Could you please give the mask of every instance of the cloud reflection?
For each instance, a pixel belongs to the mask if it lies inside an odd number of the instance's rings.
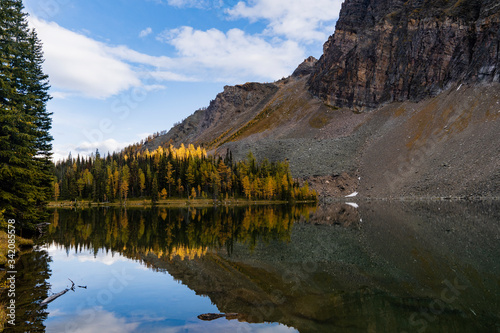
[[[146,315],[142,318],[135,317],[132,322],[127,322],[127,319],[118,317],[115,313],[104,310],[101,306],[90,309],[86,309],[76,314],[71,315],[59,312],[51,314],[52,320],[47,323],[47,333],[53,332],[90,333],[98,332],[115,333],[141,332],[156,333],[170,333],[191,332],[195,333],[218,332],[273,333],[298,332],[296,329],[280,324],[251,324],[234,320],[230,320],[220,319],[209,323],[196,320],[192,322],[177,323],[177,326],[172,326],[172,321],[165,318],[152,318]],[[168,325],[163,325],[162,322],[169,322]]]
[[[61,332],[84,333],[106,332],[107,333],[122,333],[135,332],[140,323],[127,323],[125,318],[119,318],[113,313],[103,310],[101,306],[96,308],[84,310],[77,314],[73,315],[66,315],[47,324],[47,332]]]
[[[107,253],[101,249],[95,254],[87,252],[86,249],[80,249],[78,250],[74,247],[69,248],[66,253],[59,251],[62,247],[53,243],[47,249],[52,257],[58,261],[72,261],[76,258],[80,262],[96,262],[104,264],[110,266],[118,262],[126,262],[130,260],[118,253]]]

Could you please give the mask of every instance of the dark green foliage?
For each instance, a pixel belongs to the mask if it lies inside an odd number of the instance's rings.
[[[49,133],[51,126],[50,114],[46,109],[46,103],[50,98],[48,94],[48,78],[42,71],[43,56],[40,43],[35,32],[28,28],[22,2],[18,0],[1,0],[0,5],[0,210],[5,210],[6,218],[16,218],[24,227],[29,228],[35,223],[45,217],[43,209],[51,194],[52,174],[53,166],[50,160],[52,138]]]
[[[191,145],[187,148],[182,145],[179,149],[171,147],[166,150],[161,147],[152,153],[125,149],[121,154],[114,154],[104,159],[97,154],[89,158],[77,158],[76,160],[71,157],[56,164],[56,175],[61,191],[60,199],[66,200],[85,199],[102,202],[122,201],[126,198],[148,198],[156,203],[161,197],[190,198],[204,198],[219,199],[245,197],[249,199],[286,200],[316,200],[316,193],[305,186],[300,188],[297,183],[293,180],[286,162],[272,163],[266,160],[259,164],[251,152],[245,161],[234,163],[229,151],[224,159],[219,156],[208,156],[200,147],[195,148]]]

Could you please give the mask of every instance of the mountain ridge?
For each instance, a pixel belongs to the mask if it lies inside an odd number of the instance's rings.
[[[500,142],[496,134],[500,129],[500,73],[499,68],[500,32],[500,6],[491,0],[453,1],[347,0],[343,4],[336,30],[325,44],[324,53],[319,60],[309,57],[288,77],[272,83],[250,83],[226,87],[205,110],[199,110],[165,134],[144,145],[150,150],[160,145],[187,143],[202,144],[210,151],[224,154],[229,148],[236,159],[243,159],[250,149],[258,159],[288,160],[293,176],[305,179],[324,196],[343,196],[356,189],[364,197],[463,197],[467,196],[500,197]]]

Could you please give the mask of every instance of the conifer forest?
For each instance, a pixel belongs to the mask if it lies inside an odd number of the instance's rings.
[[[317,196],[315,191],[310,190],[306,182],[302,187],[293,179],[287,162],[270,162],[266,160],[258,162],[250,151],[245,160],[234,162],[230,150],[223,157],[216,155],[208,155],[204,148],[181,144],[178,149],[171,145],[167,148],[159,147],[152,152],[138,149],[138,145],[129,146],[121,152],[101,157],[98,151],[91,157],[79,157],[74,158],[70,155],[67,159],[56,163],[55,168],[56,179],[53,184],[53,200],[70,200],[83,199],[98,202],[125,202],[130,198],[139,198],[150,199],[154,202],[171,198],[186,198],[191,199],[200,198],[221,200],[231,198],[244,198],[252,200],[282,200],[291,201],[316,200]]]

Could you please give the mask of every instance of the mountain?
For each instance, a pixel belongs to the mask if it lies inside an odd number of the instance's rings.
[[[434,0],[346,0],[343,5],[335,32],[324,45],[324,53],[319,60],[309,57],[288,77],[273,83],[250,83],[226,87],[205,110],[199,110],[165,134],[146,144],[145,148],[153,149],[158,145],[187,143],[202,144],[209,149],[223,154],[229,148],[236,159],[243,159],[250,149],[258,159],[283,160],[288,158],[293,176],[306,180],[324,196],[341,196],[357,191],[365,197],[500,197],[500,84],[500,5],[495,0]]]
[[[311,92],[334,106],[363,107],[374,108],[385,102],[410,100],[417,101],[436,95],[449,88],[455,83],[500,82],[499,58],[500,14],[498,0],[456,0],[452,1],[436,0],[353,0],[344,2],[335,32],[324,45],[324,54],[317,65],[309,81]]]

